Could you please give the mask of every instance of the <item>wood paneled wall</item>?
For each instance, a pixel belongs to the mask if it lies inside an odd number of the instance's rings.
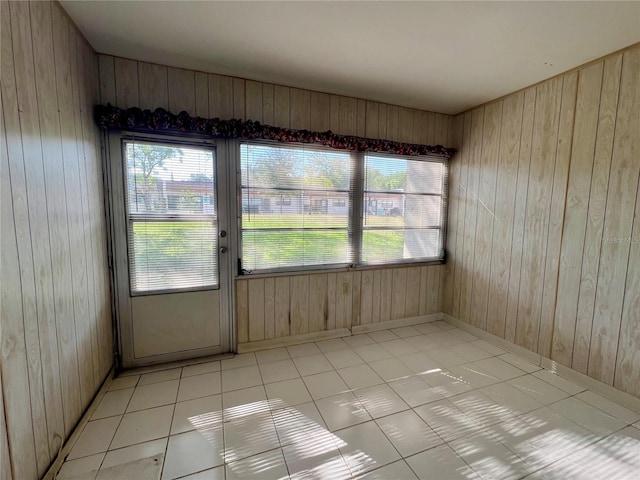
[[[45,2],[3,2],[1,6],[1,81],[2,85],[1,178],[1,222],[2,258],[1,271],[2,387],[13,478],[31,480],[42,476],[99,388],[113,364],[113,341],[106,247],[105,219],[99,134],[93,122],[92,109],[98,98],[98,58],[57,3]]]
[[[460,115],[454,120],[452,146],[461,148],[450,164],[450,200],[447,249],[449,262],[444,270],[443,309],[449,314],[631,394],[640,396],[640,206],[639,183],[640,157],[640,46],[635,47]]]
[[[330,129],[335,133],[387,139],[395,141],[447,145],[451,116],[347,97],[225,76],[152,64],[105,55],[99,55],[100,99],[103,104],[110,103],[122,108],[137,107],[144,109],[164,108],[174,113],[186,110],[189,114],[207,118],[238,119],[248,119],[279,127],[325,131]]]
[[[440,281],[442,265],[422,266],[288,276],[236,280],[236,302],[238,343],[244,343],[361,325],[365,325],[441,312],[440,293]]]
[[[450,145],[453,117],[449,116],[358,99],[242,79],[151,64],[99,54],[100,96],[102,104],[110,103],[119,107],[166,108],[175,113],[183,110],[194,116],[249,119],[271,125],[296,129],[331,130],[336,133],[416,143]],[[440,266],[382,269],[351,272],[284,276],[237,280],[236,285],[236,307],[239,343],[345,327],[413,316],[440,311]]]

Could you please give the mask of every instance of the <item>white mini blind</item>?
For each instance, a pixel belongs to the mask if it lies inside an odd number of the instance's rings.
[[[124,150],[126,166],[128,239],[130,286],[132,294],[150,293],[163,291],[214,288],[219,285],[217,237],[218,233],[214,150],[210,149],[124,140]]]
[[[361,259],[363,264],[379,264],[413,260],[427,261],[440,259],[443,253],[444,243],[443,217],[446,167],[442,161],[419,158],[413,159],[402,157],[365,155]]]
[[[247,270],[264,270],[346,264],[350,263],[350,247],[349,226],[351,202],[350,191],[352,175],[350,153],[299,147],[281,147],[243,143],[241,150],[242,267]]]

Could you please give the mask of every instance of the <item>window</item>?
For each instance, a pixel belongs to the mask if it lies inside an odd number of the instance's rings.
[[[445,166],[443,162],[412,158],[372,155],[364,155],[364,204],[370,206],[364,209],[362,227],[361,263],[374,264],[413,260],[434,260],[440,258],[443,247],[443,197]]]
[[[131,294],[187,289],[214,288],[218,286],[217,241],[217,220],[215,200],[215,159],[213,150],[148,142],[124,140],[124,154],[126,163],[128,243]]]
[[[241,148],[242,242],[242,265],[245,270],[287,269],[320,265],[345,265],[350,263],[349,240],[349,211],[335,213],[328,211],[329,198],[338,198],[348,203],[350,184],[350,153],[314,149],[279,147],[256,144],[242,144]],[[244,205],[260,204],[260,209],[244,208]],[[282,198],[287,198],[290,202],[286,205]]]
[[[289,146],[284,147],[261,144],[241,144],[241,187],[242,191],[241,246],[242,268],[249,271],[293,270],[298,269],[440,260],[443,256],[446,165],[440,158],[404,157]],[[258,204],[261,208],[248,208]],[[285,205],[283,198],[291,201]]]

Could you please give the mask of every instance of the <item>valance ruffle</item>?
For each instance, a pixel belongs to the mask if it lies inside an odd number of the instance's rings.
[[[353,136],[338,135],[330,131],[320,132],[305,130],[297,130],[270,126],[249,120],[222,120],[218,118],[208,119],[190,116],[185,110],[177,115],[160,108],[153,111],[136,108],[122,109],[109,104],[95,106],[95,118],[99,127],[109,129],[124,129],[150,131],[178,132],[200,134],[220,138],[241,138],[251,140],[260,139],[287,142],[316,144],[338,149],[372,152],[381,152],[407,156],[434,155],[448,159],[457,151],[452,148],[447,148],[440,145],[435,146],[404,143]]]

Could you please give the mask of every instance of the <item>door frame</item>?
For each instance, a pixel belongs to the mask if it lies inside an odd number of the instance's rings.
[[[130,368],[231,352],[235,350],[236,344],[234,301],[235,289],[234,280],[236,249],[235,207],[236,203],[235,187],[236,161],[231,155],[229,141],[194,136],[164,135],[118,130],[105,135],[105,181],[109,229],[109,252],[113,291],[113,311],[116,334],[116,363],[119,368]],[[218,233],[224,229],[228,235],[224,238],[218,237],[218,248],[226,246],[226,254],[219,254],[220,329],[220,345],[216,346],[139,358],[134,357],[132,305],[129,280],[128,231],[126,208],[126,192],[125,161],[123,141],[130,139],[212,149],[215,153],[216,183],[216,194],[218,206]],[[162,293],[169,296],[174,293]]]

